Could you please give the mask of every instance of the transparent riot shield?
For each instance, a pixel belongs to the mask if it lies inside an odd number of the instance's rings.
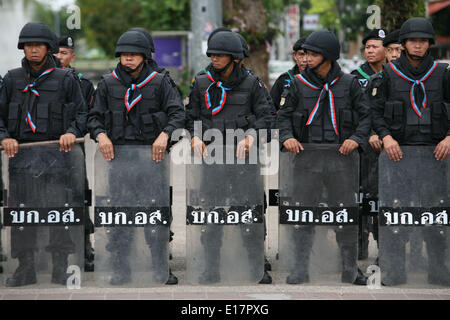
[[[7,191],[4,200],[3,221],[5,228],[3,238],[7,248],[8,259],[4,264],[4,284],[8,287],[35,287],[39,288],[61,286],[80,286],[82,279],[82,271],[84,263],[84,192],[85,188],[84,169],[84,155],[80,145],[74,145],[70,152],[59,152],[59,146],[38,146],[27,149],[21,149],[15,157],[9,159],[2,153],[4,187]]]
[[[114,159],[109,162],[105,161],[101,152],[97,149],[94,162],[94,194],[95,208],[94,221],[96,229],[94,237],[95,241],[95,277],[96,285],[103,287],[119,286],[144,287],[167,283],[169,273],[168,258],[168,249],[170,217],[170,160],[167,154],[162,162],[158,163],[152,159],[152,147],[148,145],[115,145],[114,150]]]
[[[385,151],[380,155],[379,166],[379,204],[380,208],[379,219],[379,260],[382,277],[382,283],[389,286],[401,285],[422,288],[440,286],[450,286],[449,235],[448,215],[449,207],[449,175],[449,159],[442,161],[437,161],[434,156],[434,146],[401,146],[403,157],[399,162],[390,161]]]
[[[258,283],[262,279],[264,272],[264,230],[263,216],[264,186],[259,164],[251,164],[250,160],[238,165],[237,159],[233,159],[234,164],[223,162],[214,162],[210,155],[202,161],[192,154],[192,163],[188,164],[186,170],[187,207],[186,272],[187,281],[192,284],[215,285],[250,284]]]
[[[358,171],[359,167],[359,155],[356,150],[351,155],[344,156],[338,152],[339,145],[313,144],[303,144],[304,151],[297,155],[282,151],[280,158],[279,185],[280,200],[279,205],[279,252],[280,266],[287,283],[295,284],[306,283],[336,285],[336,283],[352,283],[357,277],[358,209],[355,196],[358,191],[359,183]]]

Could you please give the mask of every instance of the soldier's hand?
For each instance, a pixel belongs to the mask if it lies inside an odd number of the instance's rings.
[[[402,152],[398,143],[398,142],[389,135],[388,135],[383,138],[383,142],[384,148],[387,153],[390,160],[396,161],[396,162],[401,160],[402,156]]]
[[[283,142],[283,146],[290,152],[294,154],[298,154],[299,152],[304,150],[303,146],[301,145],[299,141],[294,138],[290,138]]]
[[[250,136],[247,136],[237,144],[236,157],[240,158],[244,158],[248,155],[249,151],[252,146],[254,142],[254,137],[249,135]]]
[[[351,139],[346,139],[343,143],[339,149],[339,152],[344,155],[347,155],[353,152],[359,145],[357,142]]]
[[[1,143],[4,151],[9,158],[11,158],[15,156],[15,154],[17,154],[19,150],[19,145],[17,140],[12,138],[4,138]]]
[[[446,160],[450,153],[450,136],[448,136],[440,142],[436,147],[434,151],[434,153],[436,160],[441,161]]]
[[[64,151],[67,152],[71,151],[71,147],[75,144],[76,138],[77,137],[73,134],[71,133],[62,134],[59,140],[60,146],[60,151]]]
[[[195,154],[200,158],[204,158],[208,156],[207,149],[205,144],[199,137],[195,136],[191,139],[191,147],[194,151]]]
[[[375,134],[375,135],[370,136],[369,141],[369,143],[374,151],[379,153],[382,151],[383,145],[382,141],[380,140],[378,135]]]
[[[157,139],[154,142],[152,146],[152,156],[153,160],[157,162],[161,162],[164,158],[165,154],[165,150],[166,150],[169,138],[168,134],[164,132],[161,132]]]
[[[114,149],[113,145],[111,141],[106,134],[99,134],[97,137],[98,144],[99,148],[102,153],[103,156],[106,161],[110,161],[115,158],[114,157]]]

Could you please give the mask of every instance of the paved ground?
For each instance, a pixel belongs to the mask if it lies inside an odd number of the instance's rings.
[[[29,287],[18,289],[0,289],[0,300],[20,299],[35,300],[47,300],[52,299],[75,300],[85,299],[92,300],[136,299],[151,300],[259,300],[323,300],[417,300],[450,300],[450,288],[442,288],[438,287],[431,289],[409,288],[409,287],[370,289],[364,286],[342,285],[327,286],[311,285],[285,285],[285,275],[280,272],[279,261],[275,259],[278,251],[278,233],[277,212],[276,208],[269,208],[267,215],[267,223],[268,233],[266,241],[266,254],[273,267],[273,284],[267,285],[221,286],[193,286],[186,283],[185,274],[186,236],[185,213],[185,173],[182,167],[174,167],[172,173],[172,183],[174,190],[174,202],[173,206],[174,218],[172,228],[175,233],[174,240],[171,244],[171,251],[174,258],[170,263],[174,273],[179,279],[179,284],[174,286],[163,286],[148,288],[96,288],[92,281],[83,282],[81,289],[52,288],[38,289]],[[359,263],[362,270],[366,271],[377,255],[376,244],[371,237],[369,250],[370,256],[368,260]],[[267,178],[266,185],[272,188],[276,188],[276,176]],[[88,146],[88,164],[92,159],[93,145]],[[92,178],[92,166],[88,166],[88,173]]]

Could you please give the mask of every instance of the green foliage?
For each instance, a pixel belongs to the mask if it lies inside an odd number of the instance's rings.
[[[34,10],[32,19],[35,21],[40,21],[46,23],[50,28],[56,32],[55,22],[58,17],[59,21],[59,28],[60,34],[69,35],[73,36],[74,38],[78,38],[82,36],[82,30],[69,30],[66,23],[71,14],[67,12],[67,7],[63,7],[59,12],[53,12],[49,4],[47,4],[34,0],[28,0],[24,2],[24,6],[32,6]]]
[[[366,12],[368,6],[371,5],[372,0],[342,0],[342,7],[339,7],[339,0],[315,0],[307,12],[309,14],[315,13],[320,15],[319,20],[323,28],[333,31],[336,33],[341,30],[344,32],[346,40],[355,40],[358,33],[365,33],[367,29],[366,24],[367,19],[369,16]],[[302,36],[306,34],[302,32]]]
[[[388,0],[375,0],[375,4],[381,7],[382,26],[389,30],[399,29],[403,23],[409,18],[414,17],[425,17],[425,2],[416,0],[398,0],[394,1]]]
[[[77,0],[77,5],[81,8],[82,20],[82,28],[86,36],[89,45],[93,47],[98,46],[102,48],[109,56],[114,56],[116,42],[122,33],[133,27],[143,27],[150,31],[155,30],[161,31],[166,30],[186,30],[190,29],[190,0],[166,0],[162,1],[154,0],[116,0],[112,1],[104,0]]]

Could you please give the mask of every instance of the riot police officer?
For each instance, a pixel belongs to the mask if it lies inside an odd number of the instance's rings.
[[[59,46],[58,53],[53,55],[61,62],[61,69],[68,69],[72,71],[75,78],[79,82],[82,92],[84,100],[89,110],[91,106],[95,89],[91,81],[81,73],[71,66],[71,63],[75,61],[76,57],[75,51],[75,40],[70,36],[60,36],[58,40]],[[85,262],[84,271],[94,271],[94,250],[89,236],[94,233],[94,226],[89,216],[89,210],[86,206],[85,225]],[[86,175],[86,188],[88,188],[88,181]]]
[[[378,170],[377,163],[380,141],[377,135],[371,130],[369,141],[364,142],[365,145],[361,152],[360,171],[360,195],[362,195],[362,214],[359,221],[359,234],[358,259],[363,260],[368,258],[369,231],[373,232],[375,240],[377,240],[377,226],[376,219],[369,215],[371,208],[368,204],[371,201],[377,201],[377,178]],[[366,35],[362,41],[366,62],[351,73],[357,76],[360,84],[363,89],[367,89],[370,77],[381,71],[382,65],[386,62],[385,51],[383,44],[386,34],[385,29],[374,29]]]
[[[207,54],[211,59],[211,64],[201,73],[197,74],[191,86],[188,96],[188,102],[186,106],[187,120],[186,126],[191,136],[191,146],[195,154],[202,159],[206,154],[206,144],[194,129],[194,121],[201,121],[203,130],[216,129],[220,130],[224,138],[224,143],[233,143],[225,140],[225,129],[270,129],[273,119],[271,108],[266,97],[265,88],[256,77],[243,68],[240,63],[244,56],[241,42],[235,33],[227,31],[218,31],[211,36],[208,45]],[[206,263],[205,268],[200,278],[200,283],[214,283],[220,281],[219,266],[220,255],[219,251],[222,244],[222,233],[221,228],[216,230],[211,228],[201,235],[201,242],[204,246]],[[249,134],[242,140],[237,142],[236,155],[243,157],[247,156],[251,147],[257,144],[256,137]],[[249,235],[249,240],[244,241],[250,261],[255,253],[255,246],[259,246],[261,240],[265,240],[258,234]],[[265,269],[260,283],[271,283],[272,279]],[[224,98],[223,90],[226,90],[226,98]],[[227,185],[232,182],[224,181]]]
[[[72,69],[73,72],[77,79],[79,79],[83,96],[88,107],[90,110],[95,89],[92,83],[86,76],[79,72],[74,68],[70,65],[76,60],[75,47],[75,42],[73,37],[66,35],[59,37],[59,52],[55,55],[61,62],[63,69],[68,68]]]
[[[387,34],[385,38],[383,40],[383,45],[385,48],[387,62],[394,60],[399,58],[403,49],[399,39],[400,32],[400,28]]]
[[[302,37],[296,41],[293,47],[292,56],[295,62],[295,66],[291,69],[284,73],[279,76],[272,87],[270,94],[275,104],[276,109],[278,110],[284,105],[285,101],[289,88],[290,83],[293,79],[295,75],[301,73],[306,67],[306,53],[301,47],[306,39],[306,37]]]
[[[401,26],[399,39],[404,48],[399,58],[383,66],[383,73],[373,81],[373,87],[370,94],[374,128],[383,143],[383,147],[390,159],[397,162],[403,160],[402,146],[410,145],[419,146],[435,146],[434,157],[439,161],[444,161],[450,153],[450,72],[447,64],[434,62],[429,50],[435,39],[433,26],[429,21],[423,18],[410,18]],[[435,228],[423,228],[422,234],[427,245],[428,261],[428,283],[450,286],[450,274],[445,264],[445,238]],[[390,248],[386,253],[386,262],[384,266],[387,272],[386,276],[382,281],[384,285],[399,285],[407,282],[405,263],[405,245],[408,240],[408,232],[400,232],[393,234],[386,233],[384,241],[390,244]]]
[[[22,61],[22,67],[11,70],[5,75],[4,84],[0,97],[0,138],[4,151],[9,158],[18,158],[17,161],[25,160],[20,158],[18,143],[25,142],[59,139],[61,151],[69,152],[75,142],[76,137],[83,137],[86,131],[86,123],[87,111],[79,85],[68,70],[57,69],[53,56],[55,43],[53,33],[46,24],[39,22],[30,22],[23,27],[19,35],[18,48],[24,50],[25,57]],[[24,228],[22,232],[16,227],[11,227],[11,257],[19,259],[19,265],[12,277],[7,279],[6,285],[10,287],[21,286],[36,283],[36,272],[34,264],[37,238],[36,228]],[[50,244],[45,249],[52,254],[53,265],[52,282],[66,285],[67,256],[74,252],[75,245],[66,233],[53,233],[50,229]],[[39,190],[31,190],[26,181],[18,181],[19,178],[10,172],[10,189],[20,183],[23,198],[32,199],[40,197]],[[60,188],[70,188],[61,184]],[[19,174],[21,180],[25,175]]]
[[[383,45],[383,40],[386,35],[386,31],[383,29],[373,29],[363,38],[362,43],[364,47],[364,55],[366,62],[356,69],[350,73],[357,76],[360,83],[363,88],[366,88],[368,83],[369,78],[374,74],[382,70],[382,66],[386,61],[385,51]]]
[[[367,98],[360,87],[355,76],[344,74],[336,61],[339,59],[340,46],[338,40],[334,34],[328,31],[317,31],[309,35],[302,46],[307,54],[308,67],[300,74],[295,77],[291,84],[285,106],[280,109],[277,120],[277,126],[280,131],[280,141],[287,150],[294,154],[305,152],[301,143],[319,143],[340,144],[339,153],[347,155],[363,145],[369,133],[371,120]],[[352,232],[336,229],[336,239],[342,256],[342,282],[365,285],[367,279],[358,268],[356,258],[357,244],[353,241],[357,235]],[[293,254],[298,264],[285,281],[290,284],[297,284],[309,281],[308,266],[309,256],[312,248],[313,226],[304,226],[305,230],[293,234],[293,240],[301,246]],[[325,108],[321,105],[334,106],[333,117],[330,108]],[[297,113],[303,115],[294,122],[293,117]],[[309,88],[318,88],[314,90],[309,90],[307,97],[303,92]],[[351,115],[344,118],[344,114]]]
[[[4,252],[3,249],[2,243],[1,236],[3,226],[0,222],[0,262],[6,261],[7,259],[7,257]],[[0,76],[0,93],[3,86],[3,79],[1,75]],[[1,179],[0,184],[1,190],[3,190],[3,182]],[[0,273],[3,273],[3,268],[0,264]],[[1,158],[0,160],[0,177],[1,175]]]
[[[152,66],[152,61],[150,45],[145,36],[140,31],[127,31],[118,39],[115,56],[120,57],[120,61],[112,74],[105,75],[99,84],[94,99],[93,107],[89,113],[88,126],[92,138],[96,140],[105,160],[110,161],[114,159],[114,145],[125,145],[135,144],[152,146],[153,160],[158,162],[163,160],[173,130],[184,127],[185,116],[181,100],[178,93],[171,83],[167,74],[158,73]],[[129,258],[130,250],[130,243],[117,243],[117,241],[131,241],[131,235],[124,234],[129,231],[115,229],[111,235],[109,244],[106,248],[116,257],[116,262],[113,266],[114,273],[110,284],[119,285],[129,282],[131,278],[131,271]],[[157,270],[166,254],[161,248],[170,239],[156,239],[150,229],[145,228],[146,240],[152,254],[152,261],[158,278],[158,273],[165,270]],[[177,278],[170,272],[167,284],[174,284],[178,282]],[[127,95],[128,107],[124,103],[124,97],[117,97],[122,93]],[[114,118],[105,119],[114,113]],[[115,191],[120,196],[121,189]]]

